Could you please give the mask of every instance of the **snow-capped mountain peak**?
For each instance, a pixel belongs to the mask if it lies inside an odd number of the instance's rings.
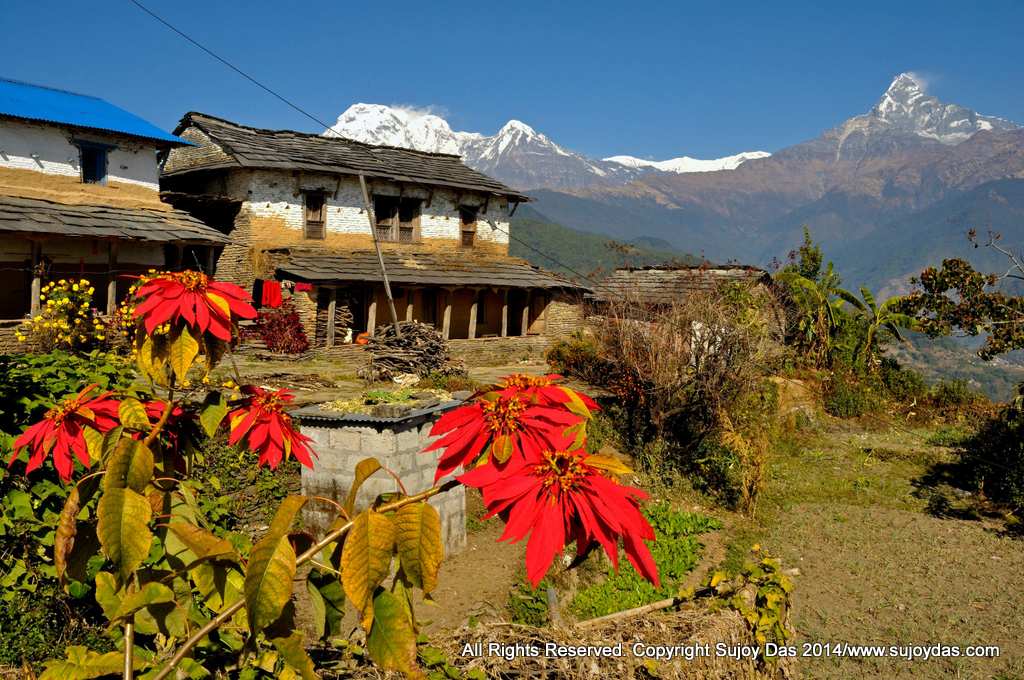
[[[339,116],[335,124],[325,131],[325,135],[336,134],[343,137],[372,144],[402,147],[434,152],[460,154],[462,142],[473,134],[453,132],[445,119],[432,113],[411,108],[359,103],[351,106]]]
[[[715,159],[697,159],[686,156],[660,161],[654,161],[623,155],[608,157],[602,160],[637,169],[649,168],[667,172],[683,173],[696,172],[709,172],[734,169],[746,161],[770,156],[770,153],[763,151],[750,151]]]
[[[516,119],[511,119],[498,131],[498,136],[510,135],[518,133],[531,137],[537,135],[535,129],[528,125]]]

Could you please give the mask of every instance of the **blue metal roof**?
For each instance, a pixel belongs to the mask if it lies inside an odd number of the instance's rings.
[[[100,98],[8,79],[0,78],[0,116],[7,116],[30,120],[69,125],[122,134],[175,145],[185,145],[189,143],[176,136],[168,133],[145,120]]]

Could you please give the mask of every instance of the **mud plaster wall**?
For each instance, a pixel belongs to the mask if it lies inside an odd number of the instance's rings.
[[[0,168],[27,170],[44,174],[80,178],[79,149],[72,140],[90,141],[115,146],[108,154],[108,181],[139,186],[156,193],[159,187],[159,172],[155,145],[147,144],[143,141],[101,132],[75,130],[51,124],[3,119],[0,123]]]

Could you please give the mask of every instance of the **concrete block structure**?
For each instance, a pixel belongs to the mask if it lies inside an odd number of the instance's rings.
[[[302,433],[312,438],[318,458],[313,469],[302,468],[301,477],[302,493],[307,496],[321,496],[343,504],[353,481],[357,463],[366,458],[375,458],[398,476],[409,493],[414,493],[433,487],[438,453],[422,453],[432,439],[429,432],[437,418],[446,411],[459,406],[461,402],[451,401],[392,417],[378,417],[360,414],[343,414],[309,406],[294,411],[293,415],[300,420]],[[466,546],[466,519],[465,490],[462,486],[428,500],[439,512],[446,556],[460,552]],[[378,495],[397,491],[397,484],[391,476],[382,471],[363,482],[356,500],[356,509],[361,511],[371,505]],[[325,503],[312,501],[305,506],[303,517],[305,526],[320,537],[337,515],[334,509]]]

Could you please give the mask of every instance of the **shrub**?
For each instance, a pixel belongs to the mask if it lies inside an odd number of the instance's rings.
[[[878,408],[879,402],[877,395],[863,382],[842,374],[835,374],[824,384],[824,410],[831,415],[841,418],[852,418],[861,416]]]
[[[566,375],[577,377],[582,380],[596,384],[606,384],[609,372],[609,362],[601,357],[598,343],[595,339],[581,332],[577,331],[567,339],[558,340],[548,349],[545,355],[546,362],[557,372]]]
[[[99,311],[92,307],[92,297],[95,290],[90,281],[83,279],[63,279],[49,283],[42,288],[40,299],[42,307],[38,313],[23,323],[17,334],[18,339],[44,352],[60,349],[75,351],[89,350],[105,342],[107,329]]]
[[[930,391],[930,399],[933,405],[939,408],[957,408],[969,406],[983,400],[983,396],[971,388],[966,381],[957,379],[948,381],[944,380],[935,384]]]
[[[289,299],[284,301],[280,307],[275,309],[268,308],[260,311],[256,321],[256,331],[269,351],[290,354],[301,354],[309,349],[309,342],[299,316],[292,301]]]
[[[1024,510],[1024,382],[1018,388],[1018,395],[999,415],[991,419],[972,437],[965,442],[961,458],[962,468],[970,481],[991,500],[1008,505],[1018,512]]]
[[[656,588],[645,580],[626,562],[616,573],[609,567],[606,578],[577,592],[570,606],[574,614],[581,618],[592,618],[640,606],[676,595],[683,578],[693,570],[699,561],[702,545],[698,537],[722,526],[717,520],[695,513],[673,510],[668,502],[648,505],[643,511],[655,532],[656,540],[652,547],[652,553],[661,576],[661,588]]]
[[[927,395],[928,388],[923,376],[919,373],[910,369],[901,368],[897,360],[885,356],[881,361],[879,375],[882,384],[892,399],[905,403],[920,399]]]

